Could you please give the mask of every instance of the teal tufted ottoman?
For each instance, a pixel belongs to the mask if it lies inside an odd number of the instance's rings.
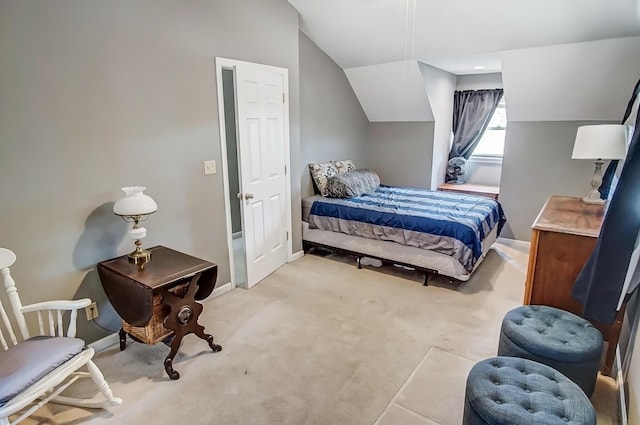
[[[526,359],[511,357],[493,357],[477,363],[471,370],[467,379],[463,418],[463,425],[596,425],[596,415],[593,407],[583,391],[573,382],[551,367]]]
[[[518,307],[508,312],[503,319],[498,350],[498,355],[526,358],[545,364],[557,370],[579,385],[589,398],[594,390],[601,358],[603,342],[602,334],[586,320],[566,311],[551,307],[534,305]]]

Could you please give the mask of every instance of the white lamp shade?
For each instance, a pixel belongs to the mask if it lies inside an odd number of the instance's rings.
[[[150,197],[142,192],[147,188],[143,186],[131,186],[127,187],[123,187],[122,189],[126,196],[116,201],[113,208],[114,214],[121,216],[140,216],[154,213],[157,209],[157,203]]]
[[[572,157],[574,159],[623,159],[626,155],[626,143],[627,139],[626,128],[624,125],[606,124],[608,125],[592,125],[579,127],[577,131]]]

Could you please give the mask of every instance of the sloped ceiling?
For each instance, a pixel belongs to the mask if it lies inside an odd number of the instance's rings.
[[[427,63],[456,74],[499,71],[498,51],[508,50],[640,35],[638,0],[547,0],[521,1],[484,0],[287,0],[299,11],[302,30],[343,69],[412,59]],[[473,66],[485,64],[485,70],[474,70]]]
[[[399,61],[383,64],[345,69],[347,77],[367,117],[371,122],[384,121],[433,121],[434,117],[429,102],[422,75],[416,61],[410,62]]]
[[[421,62],[456,75],[502,72],[509,121],[617,120],[621,106],[639,76],[640,62],[640,0],[546,0],[524,1],[484,0],[287,0],[299,11],[301,29],[344,70],[366,114],[370,121],[434,121],[434,114],[424,82],[414,68]]]

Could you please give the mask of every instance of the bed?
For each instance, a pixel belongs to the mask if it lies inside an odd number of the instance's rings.
[[[368,257],[426,271],[425,285],[431,274],[443,275],[455,280],[466,281],[479,266],[491,246],[495,241],[505,220],[501,205],[495,200],[478,196],[381,185],[373,191],[360,196],[337,198],[317,195],[303,199],[302,205],[303,231],[303,242],[305,250],[318,247],[356,256],[359,268],[361,257]]]

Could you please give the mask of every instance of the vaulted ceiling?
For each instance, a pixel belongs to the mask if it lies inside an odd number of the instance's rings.
[[[483,72],[495,72],[501,69],[499,51],[629,36],[640,35],[640,0],[287,0],[299,11],[302,30],[341,67],[348,68],[413,59],[418,60],[459,75]]]

